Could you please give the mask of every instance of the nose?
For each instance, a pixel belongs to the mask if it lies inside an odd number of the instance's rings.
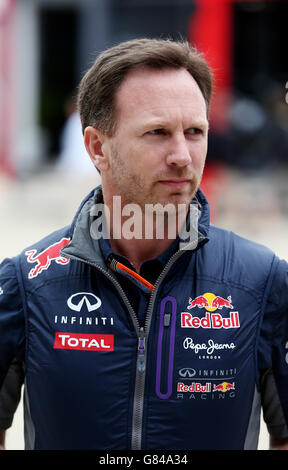
[[[184,167],[191,163],[192,159],[189,150],[187,142],[184,134],[180,134],[175,136],[169,140],[169,146],[166,161],[169,166],[175,166]]]

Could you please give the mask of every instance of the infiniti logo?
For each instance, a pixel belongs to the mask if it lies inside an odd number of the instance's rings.
[[[183,368],[179,370],[179,374],[181,377],[192,378],[196,373],[195,369],[189,368]]]
[[[86,307],[89,312],[96,310],[100,307],[102,302],[101,301],[97,296],[91,293],[87,292],[80,292],[75,294],[74,294],[67,300],[67,304],[69,308],[75,311],[80,312],[82,309],[84,302],[86,305]]]

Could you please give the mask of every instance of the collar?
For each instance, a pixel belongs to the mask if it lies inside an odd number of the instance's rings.
[[[99,238],[99,245],[103,258],[107,264],[108,259],[112,256],[119,260],[119,261],[128,263],[132,264],[128,258],[124,256],[117,253],[113,252],[110,242],[107,238]],[[156,260],[161,263],[163,267],[168,261],[173,254],[173,253],[177,251],[179,246],[179,237],[177,237],[166,250],[155,258],[147,261],[152,261]]]
[[[99,222],[99,214],[104,211],[102,187],[98,186],[88,194],[81,204],[70,227],[69,233],[71,240],[61,251],[61,255],[100,265],[104,269],[108,270],[106,263],[105,255],[101,250],[99,241],[103,236]],[[194,250],[199,248],[208,241],[209,225],[209,206],[206,197],[199,188],[191,203],[198,209],[199,213],[196,236],[194,242],[182,247],[188,250]],[[170,251],[175,250],[178,237],[167,250],[158,257],[160,262],[166,263],[168,258],[171,256]]]

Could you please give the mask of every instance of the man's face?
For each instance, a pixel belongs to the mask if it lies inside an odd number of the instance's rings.
[[[207,150],[207,136],[208,128],[206,104],[202,94],[196,82],[185,69],[171,69],[157,70],[144,68],[131,71],[120,86],[116,99],[116,130],[112,137],[106,137],[102,149],[109,162],[108,169],[102,176],[104,190],[104,180],[115,195],[120,195],[123,203],[137,203],[143,208],[145,204],[189,204],[201,181]]]

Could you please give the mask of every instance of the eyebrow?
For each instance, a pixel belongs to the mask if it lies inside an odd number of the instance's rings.
[[[169,127],[169,123],[162,120],[155,118],[157,119],[152,119],[144,123],[143,124],[143,128],[162,128]],[[195,120],[191,121],[190,125],[186,127],[187,129],[196,127],[205,128],[209,129],[209,122],[208,120],[204,120],[200,119],[202,120]]]

